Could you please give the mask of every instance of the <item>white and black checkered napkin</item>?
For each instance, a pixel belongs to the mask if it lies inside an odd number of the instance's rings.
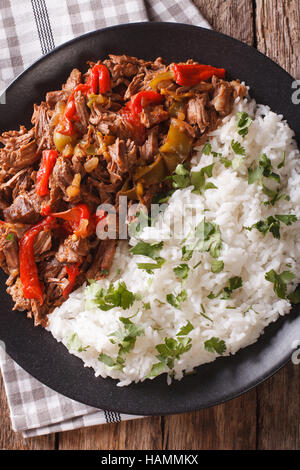
[[[30,0],[0,0],[0,83],[8,85],[11,80],[34,61],[57,46],[83,33],[116,24],[145,21],[165,21],[192,24],[204,27],[210,27],[191,0]],[[5,353],[0,351],[0,363],[10,410],[13,430],[22,431],[25,437],[29,437],[110,422],[116,422],[139,417],[100,410],[78,403],[55,392],[40,383],[21,368]]]

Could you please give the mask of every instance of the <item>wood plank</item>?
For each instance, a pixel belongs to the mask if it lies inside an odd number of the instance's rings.
[[[252,450],[256,448],[256,391],[252,390],[246,394],[227,403],[196,412],[172,416],[165,418],[165,426],[164,449],[177,450],[187,450],[191,449],[198,450]]]
[[[259,50],[271,58],[292,74],[296,78],[300,78],[300,4],[299,0],[256,0],[256,18],[257,40],[257,46]]]
[[[289,364],[269,380],[257,388],[258,404],[258,432],[257,441],[259,449],[299,449],[300,443],[300,426],[299,422],[300,408],[300,398],[299,394],[300,380],[300,367]],[[257,48],[271,58],[294,76],[300,79],[300,2],[296,0],[256,0],[256,14]]]
[[[16,433],[12,430],[9,412],[3,381],[1,374],[0,375],[0,421],[1,425],[0,442],[0,449],[7,450],[51,450],[55,448],[55,436],[54,434],[46,436],[27,439],[24,439],[21,432]]]
[[[291,363],[266,382],[257,388],[258,402],[258,434],[257,439],[258,445],[258,449],[276,450],[285,449],[299,450],[300,446],[300,396],[299,392],[300,386],[300,365],[294,365]]]
[[[253,10],[253,4],[252,0],[209,0],[211,1],[203,0],[193,0],[195,4],[206,19],[215,30],[231,36],[244,42],[250,45],[254,45]]]
[[[158,417],[151,417],[149,418],[137,419],[114,424],[106,424],[99,426],[90,427],[68,432],[60,433],[59,438],[59,449],[69,450],[72,449],[95,450],[160,450],[162,447],[162,418]]]

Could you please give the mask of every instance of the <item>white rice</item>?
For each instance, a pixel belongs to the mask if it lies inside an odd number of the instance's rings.
[[[120,242],[109,277],[87,288],[83,286],[71,294],[68,299],[50,315],[48,328],[56,339],[67,345],[71,336],[76,333],[79,342],[86,351],[79,352],[75,347],[69,351],[81,358],[86,366],[94,368],[96,376],[119,378],[118,386],[122,386],[145,379],[154,364],[158,362],[156,345],[164,343],[164,338],[175,338],[179,330],[189,321],[195,328],[187,335],[192,341],[192,348],[174,362],[174,375],[177,380],[197,366],[215,360],[219,354],[205,350],[204,342],[213,337],[223,340],[226,345],[225,355],[234,354],[240,349],[256,341],[266,326],[282,315],[288,314],[291,308],[290,301],[278,298],[273,289],[273,284],[265,279],[265,273],[273,269],[278,273],[288,270],[295,274],[295,278],[288,286],[288,292],[293,291],[300,280],[300,243],[297,236],[300,224],[300,165],[299,152],[293,137],[294,133],[280,115],[273,113],[268,107],[244,100],[235,104],[234,112],[223,120],[223,124],[211,134],[210,141],[213,150],[232,160],[235,156],[231,148],[232,139],[239,141],[246,149],[245,162],[236,170],[226,168],[216,157],[203,155],[201,149],[192,161],[193,170],[198,170],[214,162],[213,177],[208,179],[219,189],[208,189],[201,195],[192,193],[192,187],[176,191],[170,199],[167,209],[157,219],[154,226],[146,228],[142,235],[142,239],[149,242],[160,241],[165,236],[171,235],[164,243],[160,256],[166,259],[165,264],[152,275],[137,267],[137,262],[153,262],[147,257],[129,254],[128,242]],[[223,244],[219,259],[224,260],[224,270],[216,275],[211,272],[211,257],[209,253],[195,251],[191,260],[185,262],[191,267],[183,288],[172,269],[182,263],[181,243],[193,227],[203,220],[204,215],[206,220],[219,225]],[[264,152],[270,159],[275,172],[280,174],[282,191],[290,196],[290,200],[279,200],[274,207],[262,204],[267,198],[258,184],[247,184],[247,168],[254,165]],[[137,337],[134,349],[127,353],[123,371],[109,367],[97,359],[101,353],[116,358],[119,346],[111,342],[111,334],[123,326],[118,318],[134,316],[131,321],[143,327],[144,334]],[[118,279],[125,282],[128,290],[140,294],[142,300],[136,300],[131,308],[124,310],[118,307],[107,311],[101,311],[93,300],[97,290]],[[244,229],[273,214],[295,214],[299,220],[290,226],[281,224],[281,237],[278,241],[268,232],[265,237],[256,229],[249,231]],[[230,299],[208,299],[209,292],[218,293],[232,276],[241,276],[244,286],[234,291]],[[254,119],[245,138],[238,135],[236,115],[237,111],[245,111]],[[182,288],[186,289],[187,297],[180,310],[166,302],[166,294],[178,294]],[[186,231],[179,239],[174,236],[174,231],[183,216]],[[284,166],[278,170],[284,151],[286,156]],[[143,309],[143,303],[150,302],[150,310]],[[167,222],[169,217],[175,221],[170,227]],[[202,307],[210,320],[201,315]],[[203,261],[197,268],[192,269],[199,261]],[[170,372],[167,366],[164,371]]]

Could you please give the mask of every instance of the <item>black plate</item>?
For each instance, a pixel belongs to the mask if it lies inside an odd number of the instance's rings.
[[[97,407],[132,414],[162,414],[184,412],[210,406],[230,399],[250,389],[274,373],[290,359],[292,341],[299,339],[300,329],[299,309],[294,308],[288,316],[269,326],[257,343],[240,351],[234,356],[220,358],[213,363],[199,367],[197,375],[189,376],[167,387],[165,375],[154,380],[119,388],[113,379],[95,378],[92,368],[84,368],[81,360],[72,355],[47,332],[40,327],[34,328],[31,321],[21,312],[12,311],[12,301],[5,291],[5,277],[2,272],[0,277],[2,303],[0,325],[0,339],[5,341],[8,354],[27,371],[42,382],[60,393],[78,401]],[[33,103],[41,101],[47,91],[60,88],[73,67],[86,70],[85,61],[106,57],[110,53],[131,55],[146,59],[154,59],[160,55],[168,61],[184,61],[189,58],[227,69],[229,77],[244,80],[250,85],[257,102],[269,105],[275,112],[283,114],[295,132],[300,143],[300,107],[293,105],[291,99],[293,78],[275,63],[255,50],[240,42],[216,32],[187,25],[164,23],[139,23],[113,27],[87,34],[63,45],[38,61],[17,78],[7,91],[7,105],[1,105],[0,127],[1,131],[17,128],[20,123],[30,125]]]

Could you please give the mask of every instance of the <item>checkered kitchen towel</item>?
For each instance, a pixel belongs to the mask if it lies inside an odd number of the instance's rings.
[[[83,33],[115,24],[144,21],[164,21],[186,23],[209,28],[210,27],[191,0],[30,0],[0,0],[0,81],[6,85],[36,59],[50,51],[55,47]],[[25,437],[29,437],[110,422],[116,422],[137,417],[96,409],[71,400],[53,391],[39,382],[22,369],[2,350],[0,357],[0,363],[10,410],[13,430],[22,431]]]

